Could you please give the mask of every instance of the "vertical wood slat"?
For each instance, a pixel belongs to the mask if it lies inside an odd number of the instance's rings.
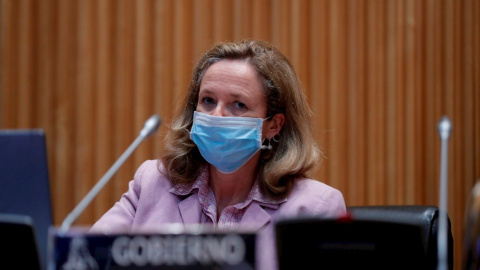
[[[326,146],[328,139],[327,121],[328,117],[327,110],[328,106],[327,97],[328,90],[326,84],[328,81],[327,55],[328,45],[326,42],[328,33],[328,1],[314,1],[310,10],[310,24],[313,26],[310,28],[311,44],[311,51],[309,65],[309,69],[311,73],[309,86],[311,90],[310,96],[310,100],[314,117],[313,118],[313,129],[321,151],[323,152],[317,173],[317,178],[323,181],[327,181],[328,169],[328,160],[324,157],[326,150]],[[278,13],[275,11],[274,16]],[[273,24],[278,25],[275,21]],[[280,39],[276,42],[280,43]]]
[[[271,22],[271,14],[270,10],[275,3],[270,0],[255,0],[257,1],[252,1],[252,5],[251,9],[246,12],[253,12],[252,18],[253,16],[252,25],[254,26],[252,29],[252,35],[258,39],[265,40],[271,40],[271,31],[272,27]]]
[[[7,82],[8,74],[8,70],[7,66],[8,60],[8,50],[7,52],[9,37],[9,27],[11,19],[10,20],[11,13],[10,8],[11,6],[9,2],[5,0],[0,1],[0,89],[10,89],[10,88]],[[0,91],[0,108],[4,108],[0,110],[0,127],[8,126],[8,123],[6,119],[8,114],[7,104],[9,104],[8,99],[8,93],[5,91]]]
[[[412,74],[409,78],[413,76],[415,91],[416,102],[415,106],[417,114],[414,116],[417,120],[415,125],[416,139],[417,144],[424,147],[416,147],[415,161],[417,162],[426,160],[426,154],[424,150],[426,145],[427,140],[424,131],[426,127],[426,82],[426,56],[425,58],[426,52],[425,40],[426,33],[424,29],[426,28],[425,11],[425,1],[412,1],[408,3],[408,7],[413,6],[413,14],[408,14],[413,22],[409,27],[409,29],[415,29],[415,32],[412,37],[414,40],[411,46],[415,49],[414,62],[410,64],[416,67],[414,72],[410,71]],[[433,179],[429,179],[426,175],[426,166],[417,166],[418,172],[412,181],[419,182],[421,186],[420,190],[423,190],[421,202],[422,204],[434,200],[428,195],[433,193]],[[416,179],[423,179],[423,181],[419,181]]]
[[[456,123],[455,128],[455,136],[464,137],[462,118],[464,118],[461,106],[459,106],[459,102],[465,91],[463,83],[459,78],[459,73],[463,68],[461,56],[461,51],[459,51],[459,43],[461,40],[462,30],[459,28],[461,20],[459,16],[459,12],[461,3],[457,1],[452,2],[447,2],[445,6],[446,17],[444,42],[445,46],[444,54],[445,60],[450,65],[444,65],[445,79],[444,83],[445,85],[444,91],[446,97],[444,101],[445,113],[451,116],[453,123]],[[449,179],[455,179],[454,182],[449,180],[449,195],[452,197],[459,197],[459,188],[463,183],[464,179],[460,175],[463,164],[463,156],[460,151],[462,140],[450,140],[450,153],[457,158],[449,160],[449,165],[451,169],[448,174]],[[450,219],[457,224],[461,224],[464,218],[463,212],[456,212],[450,211]],[[454,201],[448,204],[449,209],[459,209],[459,204],[465,205],[459,201]],[[451,229],[453,234],[458,234],[462,231],[460,227],[455,227]]]
[[[234,22],[234,10],[232,1],[214,0],[213,6],[214,8],[214,13],[213,17],[215,21],[214,26],[213,24],[214,30],[214,40],[223,41],[229,41],[233,40],[234,33],[231,29]]]
[[[382,77],[383,73],[382,58],[384,48],[382,42],[384,22],[380,19],[381,17],[383,3],[380,1],[375,1],[367,8],[367,60],[367,87],[369,91],[367,94],[368,103],[367,110],[367,117],[368,121],[367,126],[368,133],[367,150],[367,163],[368,193],[372,195],[369,197],[367,203],[372,204],[382,204],[384,199],[384,183],[383,164],[384,160],[382,157],[384,138],[381,137],[384,111],[383,104],[383,81]]]
[[[416,130],[414,123],[418,120],[411,116],[418,112],[412,106],[414,103],[412,92],[419,92],[420,90],[415,88],[414,81],[414,76],[416,69],[415,61],[411,61],[415,52],[413,44],[413,36],[416,28],[410,26],[415,24],[412,9],[408,10],[410,4],[402,1],[397,1],[397,14],[403,18],[398,29],[402,44],[398,44],[396,49],[397,59],[398,62],[396,68],[400,75],[396,77],[396,106],[398,115],[394,118],[399,132],[396,139],[397,140],[396,147],[397,151],[396,156],[397,161],[396,168],[396,180],[399,182],[396,196],[404,204],[412,204],[414,200],[412,196],[417,190],[414,184],[419,177],[414,171],[413,165],[416,161],[412,148],[414,149],[412,134]],[[404,89],[414,89],[416,91],[401,91]],[[407,54],[408,58],[402,57],[403,54]]]
[[[95,163],[93,158],[95,153],[94,144],[94,128],[96,124],[96,101],[94,84],[95,78],[94,61],[97,57],[94,48],[95,39],[96,35],[95,30],[97,29],[95,11],[92,1],[78,2],[79,16],[85,19],[77,21],[79,29],[77,33],[79,42],[75,55],[81,55],[76,63],[78,68],[78,76],[73,86],[75,93],[74,98],[77,102],[76,112],[75,110],[76,125],[74,128],[77,135],[75,143],[77,148],[76,152],[76,171],[82,172],[75,174],[74,178],[77,201],[81,200],[95,183],[94,177]],[[88,217],[92,215],[92,208],[87,208],[84,213],[79,219],[79,224],[89,224]]]
[[[21,129],[32,125],[31,120],[34,103],[32,97],[32,53],[30,44],[32,43],[32,3],[29,1],[23,1],[19,3],[19,45],[19,61],[18,92],[18,97],[22,100],[17,105],[18,124]],[[26,113],[19,113],[24,112]]]
[[[465,116],[464,123],[474,123],[475,119],[474,88],[474,82],[473,73],[475,66],[474,41],[474,33],[475,29],[474,24],[474,1],[466,1],[462,12],[464,15],[464,20],[462,21],[464,32],[464,38],[461,44],[463,48],[461,49],[465,52],[462,59],[465,68],[462,76],[463,76],[462,80],[464,81],[465,92],[462,102],[465,106]],[[470,147],[475,144],[474,139],[474,124],[470,125],[466,124],[464,127],[465,131],[465,140],[463,141],[462,150],[465,160],[464,164],[465,168],[465,172],[462,178],[466,181],[463,186],[461,192],[464,194],[468,194],[470,190],[464,188],[468,186],[472,186],[475,178],[474,169],[474,147]]]
[[[347,109],[347,120],[348,118],[346,137],[348,142],[349,148],[356,148],[359,146],[359,142],[357,138],[362,137],[360,132],[358,132],[359,129],[357,116],[360,115],[358,102],[359,98],[359,90],[362,86],[358,84],[357,76],[351,76],[358,73],[358,58],[361,53],[361,49],[357,49],[361,43],[358,38],[358,18],[360,17],[358,12],[359,8],[358,2],[354,1],[349,1],[345,4],[349,5],[347,16],[350,20],[347,20],[347,33],[346,42],[347,46],[346,51],[348,54],[346,61],[346,71],[349,75],[349,79],[347,83],[347,90],[348,88],[346,103]],[[353,201],[360,201],[363,181],[362,176],[359,172],[359,159],[357,154],[350,154],[346,153],[346,162],[351,169],[346,172],[346,179],[357,179],[358,183],[354,185],[348,185],[348,190],[345,196],[347,196]]]
[[[167,25],[173,25],[174,21],[174,6],[173,1],[164,1],[162,2],[155,2],[156,7],[155,18],[156,19],[155,26],[156,31],[155,34],[155,77],[154,87],[156,111],[162,116],[162,124],[159,131],[160,136],[165,133],[166,126],[172,113],[176,108],[174,100],[175,93],[172,90],[174,85],[173,70],[172,66],[174,57],[172,53],[175,47],[173,37],[174,27],[164,27]],[[158,152],[154,154],[158,157]]]
[[[54,212],[55,222],[59,223],[60,217],[65,217],[74,206],[75,201],[71,199],[76,195],[72,186],[75,173],[73,164],[75,160],[73,155],[75,148],[73,145],[75,134],[73,128],[75,122],[73,118],[72,113],[75,107],[75,103],[69,97],[73,92],[72,82],[76,76],[76,71],[70,63],[74,63],[74,54],[72,53],[77,45],[77,41],[74,36],[70,36],[70,33],[75,33],[77,29],[75,24],[77,16],[73,8],[72,2],[64,1],[59,3],[57,19],[56,23],[59,27],[55,42],[61,45],[60,41],[65,42],[58,49],[56,57],[55,70],[55,106],[56,124],[54,133],[58,136],[55,145],[55,152],[53,155],[53,164],[52,183],[53,196],[52,201]]]
[[[425,35],[420,31],[423,29],[421,19],[416,16],[422,12],[420,6],[414,1],[406,1],[404,9],[406,27],[405,34],[405,47],[402,51],[407,55],[404,67],[405,71],[405,88],[414,90],[408,92],[405,96],[405,103],[398,105],[404,108],[405,121],[400,124],[406,126],[407,135],[401,142],[408,145],[407,151],[408,155],[399,155],[405,165],[398,170],[404,172],[405,182],[405,189],[407,194],[414,194],[410,196],[407,195],[404,203],[409,204],[415,204],[415,202],[425,204],[424,196],[425,188],[425,178],[423,172],[423,165],[419,162],[423,160],[421,156],[423,153],[418,145],[425,145],[422,141],[424,137],[422,133],[425,127],[423,123],[424,113],[424,109],[421,104],[423,97],[424,88],[417,84],[417,78],[425,78],[422,74],[423,70],[421,66],[424,62],[423,60],[418,60],[422,47],[416,44],[423,44],[421,38]],[[397,147],[401,148],[400,143]],[[415,145],[411,142],[417,142]]]
[[[137,5],[131,1],[120,1],[117,8],[116,25],[115,45],[117,62],[115,78],[115,92],[114,96],[115,112],[115,131],[113,135],[116,146],[115,159],[117,159],[127,148],[136,136],[136,127],[134,121],[134,90],[135,74],[132,69],[135,64],[135,36],[136,22],[135,18]],[[127,178],[120,178],[118,175],[126,174],[135,170],[132,159],[128,159],[119,171],[116,178],[113,179],[114,189],[114,193],[118,198],[125,190],[126,184],[131,177]]]
[[[175,1],[175,7],[174,26],[176,31],[174,33],[174,57],[173,63],[174,87],[174,94],[175,102],[179,102],[185,94],[189,82],[189,73],[192,69],[193,59],[194,58],[191,44],[193,44],[193,38],[191,33],[194,31],[194,27],[192,19],[194,14],[191,1],[181,0],[183,1]]]
[[[6,126],[17,126],[17,115],[14,111],[17,104],[16,98],[18,90],[18,86],[16,84],[18,76],[18,61],[14,61],[17,54],[18,56],[18,45],[18,32],[19,24],[18,20],[11,19],[18,17],[18,3],[9,1],[2,1],[2,14],[6,21],[2,21],[2,40],[4,43],[1,47],[5,50],[2,54],[4,60],[3,64],[2,77],[3,85],[7,89],[11,89],[11,91],[5,91],[2,97],[5,98],[3,102],[4,119],[2,120]]]
[[[278,49],[282,51],[288,58],[290,54],[290,39],[289,39],[291,31],[291,16],[290,12],[291,8],[290,5],[292,1],[286,0],[280,0],[272,6],[272,38],[271,42],[276,45]],[[320,2],[326,2],[325,0]]]
[[[480,68],[480,52],[476,49],[480,44],[480,20],[475,19],[473,23],[473,29],[472,34],[474,35],[473,39],[473,43],[472,47],[474,48],[473,53],[474,53],[473,62],[473,70],[474,74],[473,76],[474,80],[473,84],[474,98],[474,126],[474,168],[475,166],[474,173],[475,181],[480,181],[480,169],[478,165],[480,162],[480,113],[476,113],[480,111],[480,94],[477,89],[480,89],[480,75],[478,71]],[[474,11],[473,18],[480,18],[480,1],[473,1],[474,5]],[[468,190],[468,187],[465,188]]]
[[[425,77],[425,81],[426,97],[431,97],[426,99],[425,104],[426,119],[425,124],[426,144],[424,150],[426,154],[426,159],[435,165],[427,167],[426,177],[426,181],[430,181],[432,188],[426,197],[432,201],[436,200],[439,189],[438,188],[438,169],[436,157],[440,156],[437,147],[438,143],[437,134],[434,128],[438,119],[438,105],[441,91],[438,91],[437,74],[441,74],[439,68],[442,65],[437,61],[441,58],[439,53],[440,49],[439,46],[435,46],[435,44],[440,44],[438,15],[440,12],[439,6],[435,5],[435,1],[428,1],[425,8],[426,12],[426,28],[430,30],[426,32],[426,42],[425,46],[426,50],[425,61],[425,68],[426,72]]]
[[[401,23],[396,24],[396,20],[401,20],[402,16],[394,12],[397,11],[401,13],[401,7],[395,7],[393,2],[388,2],[386,9],[386,28],[387,32],[386,57],[386,76],[385,80],[386,104],[386,109],[385,114],[387,119],[386,124],[386,148],[390,150],[393,155],[386,162],[386,176],[385,180],[388,181],[386,193],[387,197],[387,203],[391,204],[393,200],[402,202],[402,198],[396,198],[395,190],[403,191],[396,185],[401,185],[404,179],[397,181],[395,171],[396,173],[395,165],[397,165],[399,154],[394,142],[398,139],[397,134],[401,134],[403,126],[398,124],[398,117],[402,116],[400,109],[394,101],[401,102],[402,98],[401,96],[402,92],[396,91],[395,78],[403,78],[402,69],[397,67],[402,62],[394,57],[398,55],[395,50],[399,47],[395,46],[403,42],[403,32],[395,27],[397,25],[401,26]]]
[[[214,29],[213,25],[215,24],[214,19],[210,20],[205,20],[204,17],[213,18],[214,11],[211,9],[212,3],[211,1],[206,2],[204,1],[193,1],[193,8],[196,12],[193,13],[193,29],[192,33],[193,39],[192,47],[193,51],[192,50],[193,55],[199,55],[211,46],[211,42],[213,39],[214,33]]]
[[[309,20],[308,15],[308,10],[307,1],[303,0],[298,1],[293,1],[291,4],[291,12],[292,16],[291,25],[291,37],[290,41],[292,50],[290,56],[292,60],[292,64],[296,71],[302,84],[302,88],[307,97],[310,95],[311,90],[309,87],[308,72],[305,71],[308,70],[309,44],[309,31],[307,21]],[[302,40],[302,43],[297,41]]]
[[[95,150],[94,154],[95,162],[95,166],[94,179],[100,179],[114,161],[114,157],[112,154],[113,143],[111,138],[114,134],[112,133],[113,127],[113,117],[114,111],[111,100],[113,93],[113,78],[112,74],[113,52],[113,26],[114,19],[112,10],[115,10],[112,1],[99,1],[97,16],[98,26],[98,55],[95,64],[97,67],[97,74],[96,89],[98,90],[96,108],[97,113],[95,131]],[[94,216],[98,218],[103,213],[102,210],[112,205],[108,202],[115,200],[112,193],[108,191],[111,185],[108,185],[104,192],[100,192],[97,199],[93,201]]]
[[[418,185],[419,181],[416,179],[422,179],[417,170],[418,166],[418,159],[415,152],[416,146],[415,142],[416,136],[415,132],[422,129],[417,124],[420,118],[415,116],[422,114],[415,105],[417,97],[415,93],[421,92],[423,89],[416,89],[415,82],[415,75],[417,71],[417,66],[415,62],[414,31],[416,31],[414,17],[414,11],[411,2],[402,3],[402,14],[405,18],[403,23],[404,27],[404,39],[402,44],[397,52],[398,56],[404,56],[398,61],[402,61],[402,77],[397,78],[401,84],[397,90],[398,92],[402,93],[402,99],[397,101],[401,116],[397,118],[399,122],[397,123],[402,129],[403,136],[399,136],[397,146],[399,150],[398,157],[400,161],[400,166],[397,170],[403,178],[397,179],[402,182],[404,200],[402,200],[404,204],[412,204],[418,199],[417,194],[421,189]],[[412,89],[409,91],[401,91],[401,89]]]
[[[253,21],[252,16],[252,0],[244,0],[246,1],[238,0],[234,0],[234,23],[232,29],[234,35],[234,39],[237,40],[247,38],[252,38],[252,34],[251,31],[253,27],[252,25]]]
[[[386,83],[386,33],[386,8],[387,2],[383,1],[379,1],[377,11],[378,17],[377,30],[378,34],[379,49],[376,53],[381,57],[378,57],[378,96],[378,104],[379,110],[378,121],[378,139],[379,149],[378,158],[381,162],[377,169],[378,169],[378,197],[381,199],[377,201],[377,204],[386,204],[388,195],[386,191],[389,179],[386,178],[386,156],[387,152],[386,143],[386,132],[385,128],[379,128],[385,126],[388,120],[386,117],[386,95],[385,91]]]
[[[91,224],[120,198],[139,163],[148,158],[156,158],[161,152],[162,140],[174,110],[186,91],[194,59],[214,42],[247,38],[257,38],[270,41],[287,55],[296,69],[313,110],[315,135],[327,158],[312,176],[340,189],[349,205],[396,204],[438,204],[439,141],[436,126],[441,115],[448,114],[454,121],[454,129],[450,143],[449,207],[454,231],[456,266],[460,265],[464,207],[471,188],[480,177],[480,1],[427,0],[389,1],[293,1],[289,0],[227,1],[210,0],[200,3],[191,0],[173,1],[51,1],[1,0],[0,5],[0,128],[44,128],[46,132],[55,222],[59,223],[135,138],[147,117],[158,112],[164,121],[158,135],[143,144],[82,216],[78,223]]]
[[[134,89],[136,89],[134,96],[134,113],[135,117],[134,136],[138,136],[138,131],[142,129],[143,124],[153,113],[154,104],[153,93],[154,93],[153,82],[154,62],[152,61],[154,49],[153,37],[153,18],[154,14],[153,1],[142,1],[136,10],[136,26],[134,39],[136,43],[135,50],[135,76]],[[141,144],[134,154],[133,164],[141,164],[145,156],[152,156],[151,150],[153,146],[153,140],[147,140]]]
[[[329,83],[327,86],[330,92],[328,101],[330,105],[329,120],[329,129],[332,129],[331,139],[328,146],[330,150],[329,155],[331,159],[328,164],[333,168],[338,168],[347,162],[346,154],[346,150],[349,144],[346,135],[348,119],[348,115],[345,111],[348,107],[343,104],[348,104],[347,97],[346,78],[348,78],[345,53],[346,49],[346,37],[342,33],[346,33],[346,11],[345,7],[346,1],[331,1],[329,12],[332,16],[331,19],[328,39],[329,43],[328,60],[331,70],[329,73]],[[346,170],[330,170],[329,175],[330,183],[335,186],[345,186],[342,180],[346,181]],[[333,92],[332,89],[338,89]]]
[[[365,71],[366,63],[365,59],[366,55],[366,45],[365,41],[366,35],[366,11],[365,6],[356,1],[351,1],[348,3],[351,10],[349,16],[351,19],[349,25],[349,41],[348,39],[350,58],[348,63],[350,78],[348,86],[350,88],[349,92],[349,135],[348,139],[351,149],[357,149],[357,151],[348,151],[348,163],[350,168],[348,173],[348,181],[346,185],[348,192],[346,196],[348,204],[357,204],[361,205],[366,204],[366,186],[367,181],[366,156],[366,132],[364,128],[366,124],[366,88]]]
[[[53,43],[55,32],[57,28],[55,24],[55,15],[56,10],[51,8],[47,5],[40,5],[37,0],[35,10],[39,9],[39,13],[38,17],[39,23],[34,23],[39,27],[34,30],[37,34],[38,40],[39,38],[38,45],[34,49],[34,56],[38,58],[38,68],[34,68],[34,74],[37,74],[38,80],[38,85],[33,87],[37,89],[36,100],[37,104],[36,119],[35,125],[45,127],[46,132],[54,129],[54,117],[55,115],[53,107],[54,103],[54,74],[53,63],[58,44]],[[46,138],[47,144],[47,153],[52,153],[54,150],[54,133],[48,133]]]

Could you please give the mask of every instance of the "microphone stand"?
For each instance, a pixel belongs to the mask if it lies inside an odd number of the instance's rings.
[[[157,115],[153,115],[146,121],[138,137],[134,141],[120,157],[111,167],[82,200],[74,209],[72,212],[67,215],[62,224],[59,231],[61,233],[65,233],[84,210],[89,204],[96,196],[99,192],[108,182],[123,164],[126,160],[140,144],[144,139],[156,132],[161,123],[161,118]]]
[[[448,218],[447,214],[448,206],[447,202],[448,192],[448,184],[447,180],[448,172],[448,140],[451,132],[452,126],[450,119],[447,117],[442,117],[438,125],[438,129],[439,135],[441,139],[441,151],[440,174],[440,196],[439,200],[440,208],[439,214],[438,237],[438,257],[437,270],[448,270],[448,236],[447,238],[448,230]]]

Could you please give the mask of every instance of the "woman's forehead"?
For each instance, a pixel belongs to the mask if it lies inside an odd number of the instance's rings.
[[[231,91],[233,95],[240,95],[242,94],[235,91],[245,92],[251,95],[255,96],[263,94],[261,81],[254,67],[246,61],[240,60],[222,60],[210,66],[206,71],[202,79],[200,86],[200,92],[214,92],[222,90],[225,91]]]

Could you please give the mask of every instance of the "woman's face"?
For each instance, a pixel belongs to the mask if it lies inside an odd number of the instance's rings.
[[[211,65],[206,71],[202,79],[199,92],[199,96],[197,104],[197,111],[214,116],[236,116],[262,118],[266,117],[267,108],[266,99],[264,95],[262,85],[254,68],[249,64],[243,60],[231,60],[225,59]]]

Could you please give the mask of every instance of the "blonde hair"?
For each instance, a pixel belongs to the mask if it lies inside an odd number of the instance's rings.
[[[262,150],[259,166],[259,184],[263,193],[272,198],[282,198],[288,195],[293,185],[293,179],[300,177],[305,177],[307,172],[317,164],[320,152],[317,147],[311,129],[310,120],[312,113],[301,90],[298,78],[288,59],[278,50],[266,42],[254,40],[245,40],[240,42],[230,43],[219,43],[215,45],[204,54],[195,65],[188,91],[181,110],[174,119],[170,130],[166,137],[166,144],[162,159],[169,178],[173,183],[188,183],[196,180],[206,162],[201,155],[189,135],[193,120],[193,113],[196,109],[201,81],[205,72],[211,65],[224,59],[240,59],[245,60],[254,67],[262,80],[265,95],[267,102],[267,117],[280,113],[285,114],[285,122],[278,136],[278,142],[273,141],[273,150]]]

